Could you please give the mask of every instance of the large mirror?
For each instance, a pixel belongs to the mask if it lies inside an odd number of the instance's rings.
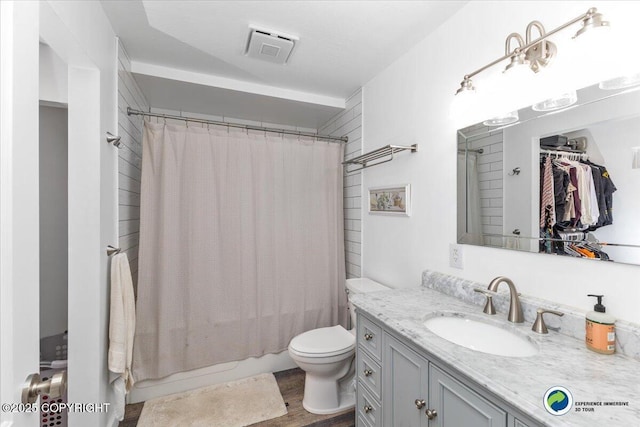
[[[523,109],[507,117],[490,119],[458,131],[458,242],[601,261],[611,261],[640,265],[640,137],[640,87],[610,89],[601,84],[575,91],[577,102],[563,109],[551,111],[534,111],[552,107],[549,103]],[[508,120],[516,121],[505,125]]]

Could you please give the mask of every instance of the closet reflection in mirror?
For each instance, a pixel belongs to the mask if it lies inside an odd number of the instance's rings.
[[[458,131],[458,242],[463,243],[594,260],[604,260],[640,265],[640,223],[637,219],[640,211],[640,93],[639,87],[614,91],[601,89],[596,85],[578,91],[578,103],[564,110],[549,112],[537,112],[528,107],[519,111],[520,122],[495,128],[479,123]],[[545,178],[545,163],[549,171]]]

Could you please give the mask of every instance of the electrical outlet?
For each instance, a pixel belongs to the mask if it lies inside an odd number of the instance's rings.
[[[463,253],[461,245],[454,244],[450,244],[450,267],[461,269],[463,269]]]

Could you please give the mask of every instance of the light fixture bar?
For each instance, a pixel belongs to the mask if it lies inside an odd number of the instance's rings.
[[[578,22],[591,18],[597,14],[597,8],[590,8],[587,12],[563,24],[521,47],[516,48],[513,52],[507,54],[464,76],[464,80],[468,80],[485,70],[509,58],[522,52],[555,34],[560,31]],[[608,25],[609,22],[603,21],[602,25]]]

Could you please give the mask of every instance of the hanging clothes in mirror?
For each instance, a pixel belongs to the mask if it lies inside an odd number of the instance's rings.
[[[591,162],[586,154],[582,153],[550,150],[541,150],[540,166],[540,252],[561,254],[596,259],[610,259],[602,249],[586,241],[586,233],[613,223],[613,193],[617,190],[605,166]],[[567,245],[561,232],[576,230],[581,232],[580,241]]]

